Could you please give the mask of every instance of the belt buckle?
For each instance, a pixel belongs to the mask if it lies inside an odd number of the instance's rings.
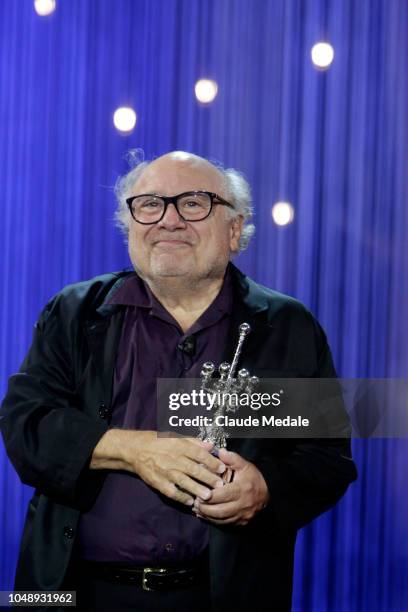
[[[166,569],[165,568],[161,568],[145,567],[143,570],[142,585],[142,589],[146,591],[154,591],[155,589],[149,587],[147,583],[148,581],[148,577],[152,572],[165,573]]]

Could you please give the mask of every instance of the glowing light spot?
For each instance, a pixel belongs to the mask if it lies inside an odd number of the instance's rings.
[[[319,42],[314,45],[311,50],[311,55],[312,61],[315,66],[320,69],[327,69],[331,64],[333,60],[334,56],[334,50],[332,46],[328,43],[324,42]]]
[[[132,108],[128,107],[119,107],[114,113],[113,117],[113,121],[115,126],[118,131],[125,133],[131,132],[134,128],[136,124],[137,117],[135,112]]]
[[[218,90],[218,86],[216,82],[212,80],[206,79],[201,79],[196,82],[195,87],[195,94],[198,101],[205,104],[211,103],[215,98],[217,94]]]
[[[42,16],[46,16],[50,14],[55,11],[56,7],[56,1],[54,0],[35,0],[34,3],[34,8],[38,15]]]
[[[281,201],[282,202],[277,202],[273,205],[272,210],[272,216],[273,220],[276,224],[280,226],[284,226],[289,224],[293,221],[294,217],[294,208],[290,203]]]

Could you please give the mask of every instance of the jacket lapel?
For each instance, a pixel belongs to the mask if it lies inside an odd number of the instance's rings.
[[[245,322],[250,324],[251,330],[247,337],[245,338],[237,368],[247,367],[250,371],[250,365],[256,359],[257,349],[265,339],[265,328],[270,327],[267,320],[268,304],[267,298],[258,285],[256,284],[231,263],[230,264],[233,282],[233,287],[234,297],[233,301],[234,307],[231,317],[227,342],[221,361],[226,361],[231,364],[237,345],[239,336],[239,326]]]
[[[128,274],[119,278],[110,289],[103,302],[94,312],[92,317],[85,321],[84,328],[96,373],[99,379],[103,392],[103,398],[106,405],[110,405],[112,396],[113,376],[118,346],[120,338],[125,309],[121,305],[107,303],[112,294],[116,291],[125,279]]]
[[[262,288],[245,275],[232,264],[230,264],[232,273],[234,297],[233,303],[234,307],[231,317],[226,347],[222,356],[222,361],[226,361],[231,364],[238,342],[240,325],[245,322],[250,325],[250,332],[245,338],[237,365],[236,375],[241,368],[247,368],[251,376],[255,373],[253,368],[258,364],[260,348],[268,339],[268,334],[273,326],[268,321],[269,302],[267,296],[262,290]],[[243,446],[248,447],[250,452],[253,446],[252,441],[238,438],[231,438],[228,443],[228,449],[237,452],[242,451]]]

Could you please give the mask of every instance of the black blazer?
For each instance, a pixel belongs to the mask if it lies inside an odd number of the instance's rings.
[[[22,482],[36,489],[29,504],[21,543],[14,590],[59,590],[70,564],[75,562],[75,531],[80,513],[92,507],[106,476],[106,470],[90,470],[88,466],[93,449],[109,427],[115,358],[124,314],[124,306],[106,304],[106,299],[132,271],[104,275],[66,287],[47,304],[36,323],[32,345],[18,373],[11,377],[0,415],[0,425],[7,453]],[[265,478],[270,492],[270,504],[245,527],[210,527],[210,557],[213,610],[290,610],[291,602],[294,548],[297,530],[336,503],[356,476],[348,439],[288,439],[284,440],[234,439],[228,446],[258,466]],[[252,330],[245,342],[239,366],[261,377],[335,377],[335,372],[324,332],[309,311],[299,301],[258,285],[231,264],[235,298],[228,343],[220,360],[230,360],[237,342],[239,324],[248,321]]]

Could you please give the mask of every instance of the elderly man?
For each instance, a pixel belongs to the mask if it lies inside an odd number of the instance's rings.
[[[18,374],[11,377],[0,420],[7,452],[22,481],[36,488],[26,518],[15,582],[15,590],[77,590],[78,604],[87,610],[245,610],[291,610],[294,545],[297,530],[336,503],[356,476],[347,440],[230,440],[229,449],[213,453],[213,444],[193,438],[158,438],[155,399],[157,378],[198,377],[204,361],[230,360],[236,344],[239,324],[248,321],[253,328],[241,355],[241,365],[257,376],[335,377],[335,373],[325,335],[313,316],[298,301],[263,287],[243,275],[229,260],[246,244],[252,231],[249,186],[239,173],[217,167],[203,158],[184,152],[174,152],[138,165],[117,183],[118,209],[116,219],[126,234],[133,270],[105,275],[64,288],[48,303],[37,322],[33,344]],[[224,475],[235,471],[231,483]]]

